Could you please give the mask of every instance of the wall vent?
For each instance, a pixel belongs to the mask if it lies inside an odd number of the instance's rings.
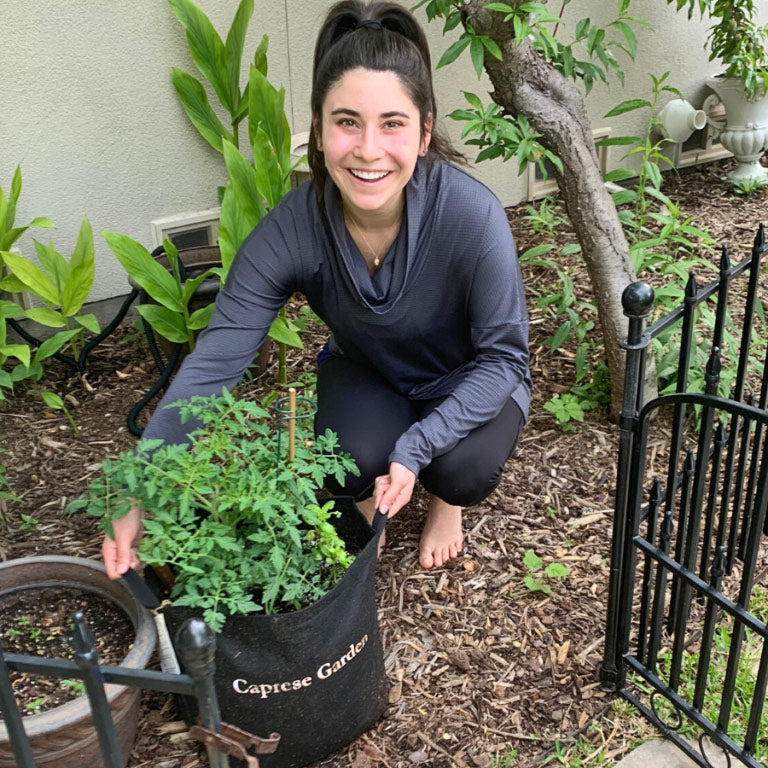
[[[696,131],[685,142],[676,145],[673,161],[677,167],[684,167],[706,162],[710,162],[732,156],[730,152],[722,145],[718,138],[713,137],[713,132],[708,121],[704,128]],[[725,121],[725,110],[722,104],[718,104],[707,111],[708,118],[718,121]]]
[[[185,213],[158,219],[151,221],[152,231],[153,248],[162,245],[163,240],[167,238],[179,248],[187,248],[211,245],[216,245],[218,241],[218,232],[221,209],[217,208],[198,212]]]

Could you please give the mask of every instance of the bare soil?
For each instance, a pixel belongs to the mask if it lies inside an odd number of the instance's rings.
[[[422,765],[437,768],[501,765],[530,766],[541,763],[557,741],[563,743],[594,720],[610,715],[611,699],[600,690],[598,678],[603,642],[618,438],[618,429],[599,408],[566,433],[542,405],[573,384],[575,346],[568,343],[552,354],[546,341],[561,322],[536,304],[536,297],[558,280],[554,270],[543,267],[524,268],[531,315],[531,362],[535,388],[530,420],[499,487],[484,503],[465,511],[466,542],[462,555],[442,568],[424,572],[418,565],[417,546],[426,503],[422,494],[388,525],[388,543],[378,565],[377,594],[390,690],[390,707],[378,725],[343,751],[317,764],[325,768]],[[128,324],[92,352],[87,375],[78,377],[57,362],[49,366],[40,388],[62,394],[80,430],[75,436],[61,412],[50,410],[23,384],[0,410],[2,454],[11,488],[21,500],[7,503],[0,542],[0,560],[52,553],[98,558],[101,535],[88,515],[66,516],[62,510],[97,475],[102,458],[133,447],[136,441],[125,426],[127,413],[156,377],[144,344]],[[725,180],[728,162],[715,164],[667,180],[664,191],[738,259],[749,252],[757,225],[766,219],[768,190],[746,197],[732,195]],[[189,768],[206,761],[203,753],[188,739],[168,698],[147,693],[130,767]],[[547,581],[551,595],[525,587],[523,556],[532,549],[545,563],[560,562],[569,568],[569,576]],[[310,369],[325,335],[316,327],[307,334],[305,353],[289,353],[290,379]],[[520,252],[541,240],[526,225],[524,205],[508,211]],[[571,259],[567,265],[581,300],[589,301],[589,282],[581,266]],[[631,746],[615,726],[608,738],[608,754],[617,759]],[[268,390],[274,382],[274,367],[251,386]],[[574,238],[565,225],[558,230],[558,246]],[[517,762],[501,762],[517,749]]]

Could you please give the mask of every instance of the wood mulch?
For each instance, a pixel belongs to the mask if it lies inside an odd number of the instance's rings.
[[[551,354],[547,341],[561,322],[536,304],[536,294],[557,280],[555,272],[541,267],[524,268],[531,315],[531,362],[535,388],[530,420],[499,487],[485,502],[465,511],[466,542],[462,555],[441,568],[424,572],[417,563],[417,547],[426,497],[418,492],[409,509],[389,522],[387,546],[378,564],[377,593],[391,703],[379,724],[339,754],[316,764],[317,768],[368,768],[525,766],[540,764],[556,742],[563,743],[593,722],[608,722],[607,753],[618,759],[632,744],[615,722],[611,699],[599,688],[619,429],[596,409],[571,431],[563,432],[543,404],[572,385],[575,346],[570,344]],[[98,558],[101,535],[88,515],[65,516],[63,509],[97,475],[102,458],[133,447],[136,439],[126,429],[126,413],[155,378],[143,340],[127,325],[92,353],[87,376],[77,377],[56,362],[48,367],[41,387],[64,396],[80,431],[74,436],[63,414],[49,410],[24,385],[0,408],[2,455],[11,487],[21,501],[7,503],[0,531],[0,560],[52,553]],[[750,197],[733,196],[724,180],[728,164],[719,163],[667,180],[664,191],[735,254],[747,254],[758,222],[766,220],[767,190]],[[205,763],[204,754],[188,739],[168,698],[146,693],[138,737],[129,765],[133,767],[188,768]],[[526,588],[523,556],[532,549],[545,565],[556,561],[568,567],[569,575],[554,580],[532,573],[551,588],[551,594]],[[324,335],[316,327],[308,334],[305,354],[290,353],[291,379],[310,369]],[[541,240],[526,227],[523,205],[508,211],[520,251]],[[571,259],[567,264],[580,299],[589,301],[589,284],[582,267]],[[273,370],[253,386],[271,388]],[[558,229],[559,246],[569,241],[567,225]]]

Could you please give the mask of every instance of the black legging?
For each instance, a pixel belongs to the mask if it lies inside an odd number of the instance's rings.
[[[424,401],[410,400],[396,392],[389,383],[371,369],[341,357],[328,357],[319,364],[317,389],[318,412],[315,418],[315,431],[320,434],[329,428],[338,434],[341,449],[353,457],[360,471],[360,476],[349,475],[343,488],[330,478],[325,481],[332,492],[362,499],[371,495],[375,478],[388,473],[388,458],[400,436],[414,423],[425,416],[440,404],[443,398]],[[493,420],[473,430],[448,452],[434,459],[419,475],[419,481],[426,490],[449,504],[465,507],[477,504],[489,495],[499,483],[505,462],[515,450],[524,421],[521,410],[510,398],[501,411]]]

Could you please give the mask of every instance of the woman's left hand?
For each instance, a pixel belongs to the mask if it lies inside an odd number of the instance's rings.
[[[389,469],[389,474],[376,477],[374,494],[375,508],[380,512],[392,517],[404,506],[410,501],[416,481],[416,475],[406,467],[396,462],[391,462]]]

